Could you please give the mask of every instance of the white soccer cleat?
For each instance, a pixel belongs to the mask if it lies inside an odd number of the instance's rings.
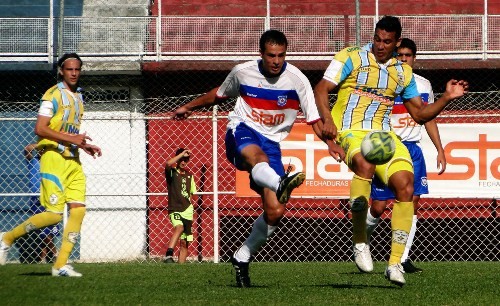
[[[59,277],[59,276],[66,277],[82,277],[82,274],[76,271],[75,271],[73,267],[69,265],[65,265],[59,269],[52,268],[52,276]]]
[[[386,279],[387,279],[392,283],[397,285],[401,287],[406,283],[404,276],[404,270],[401,264],[399,263],[397,264],[389,265],[386,269],[384,274]]]
[[[373,271],[373,263],[370,251],[370,246],[366,243],[358,243],[353,246],[354,255],[354,260],[357,267],[360,271],[361,272],[367,273]]]
[[[5,233],[6,232],[2,232],[1,234],[0,232],[0,265],[5,265],[7,261],[7,257],[11,246],[9,246],[3,242],[3,237]]]

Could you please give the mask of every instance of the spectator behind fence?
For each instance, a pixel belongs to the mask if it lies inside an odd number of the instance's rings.
[[[174,263],[173,254],[174,256],[174,249],[180,239],[180,249],[178,259],[178,263],[185,263],[188,253],[189,243],[193,241],[192,227],[194,210],[192,202],[192,195],[197,191],[193,174],[186,168],[191,156],[191,150],[180,148],[175,151],[175,156],[168,160],[165,167],[165,172],[168,194],[168,207],[169,217],[173,227],[164,262],[167,263]]]
[[[102,155],[100,147],[87,142],[92,140],[86,133],[80,134],[80,127],[84,110],[83,97],[78,83],[81,73],[82,61],[76,53],[70,53],[62,56],[58,61],[58,74],[63,80],[49,89],[42,97],[35,127],[35,133],[39,138],[37,149],[44,151],[40,159],[41,187],[40,201],[46,210],[31,217],[10,231],[0,235],[0,265],[5,265],[8,253],[13,243],[19,238],[34,230],[40,229],[59,223],[62,219],[65,206],[67,205],[69,214],[63,234],[61,248],[52,269],[52,276],[79,277],[83,276],[67,263],[72,250],[80,235],[81,226],[86,210],[85,198],[86,194],[86,180],[79,157],[79,149],[96,158]]]
[[[59,224],[58,224],[30,232],[21,243],[21,239],[17,241],[20,246],[20,261],[24,263],[44,262],[53,263],[57,252],[54,242],[54,237],[59,235]],[[24,155],[28,170],[28,177],[30,193],[36,194],[40,193],[40,185],[41,181],[40,168],[40,159],[41,153],[36,148],[38,143],[32,143],[25,146],[24,151]],[[30,207],[30,213],[33,215],[45,211],[45,209],[40,203],[40,198],[37,194],[36,196],[31,196],[29,201]]]

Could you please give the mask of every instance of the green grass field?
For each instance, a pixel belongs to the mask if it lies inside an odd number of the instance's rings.
[[[252,263],[250,269],[253,287],[242,289],[235,286],[233,268],[227,263],[189,263],[184,265],[155,263],[93,264],[74,264],[75,269],[85,275],[81,278],[57,278],[50,276],[50,265],[45,264],[31,265],[12,264],[0,267],[0,305],[186,305],[409,305],[500,305],[500,267],[498,262],[431,262],[417,263],[425,271],[418,275],[406,275],[407,283],[402,289],[391,284],[382,276],[386,263],[375,263],[375,273],[367,274],[359,273],[353,263],[310,262],[306,263]]]

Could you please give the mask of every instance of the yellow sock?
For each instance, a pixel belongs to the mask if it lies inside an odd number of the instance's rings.
[[[65,265],[66,265],[71,252],[80,234],[82,222],[85,215],[86,209],[85,207],[77,207],[70,209],[68,219],[65,229],[64,227],[62,242],[59,254],[54,265],[54,269],[59,269]]]
[[[413,212],[413,202],[400,202],[396,201],[393,208],[392,215],[391,225],[392,229],[392,233],[391,252],[389,261],[389,265],[400,263],[405,247],[412,224]]]
[[[370,196],[371,188],[371,179],[367,179],[354,175],[351,183],[350,192],[350,203],[352,216],[353,230],[353,243],[367,243],[366,226],[366,220],[368,208],[368,200]]]
[[[8,245],[12,245],[17,239],[23,236],[29,232],[34,230],[43,228],[52,225],[56,224],[62,220],[62,215],[55,213],[46,211],[32,216],[22,223],[10,231],[5,233],[3,237],[3,241]]]

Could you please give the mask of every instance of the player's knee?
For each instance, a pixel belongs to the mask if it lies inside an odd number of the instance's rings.
[[[373,201],[371,206],[370,207],[370,213],[374,218],[378,218],[382,215],[385,210],[387,202],[385,201]]]
[[[278,225],[278,224],[283,216],[285,211],[285,205],[281,205],[276,207],[266,209],[265,212],[266,220],[269,225],[274,225],[272,226]]]

